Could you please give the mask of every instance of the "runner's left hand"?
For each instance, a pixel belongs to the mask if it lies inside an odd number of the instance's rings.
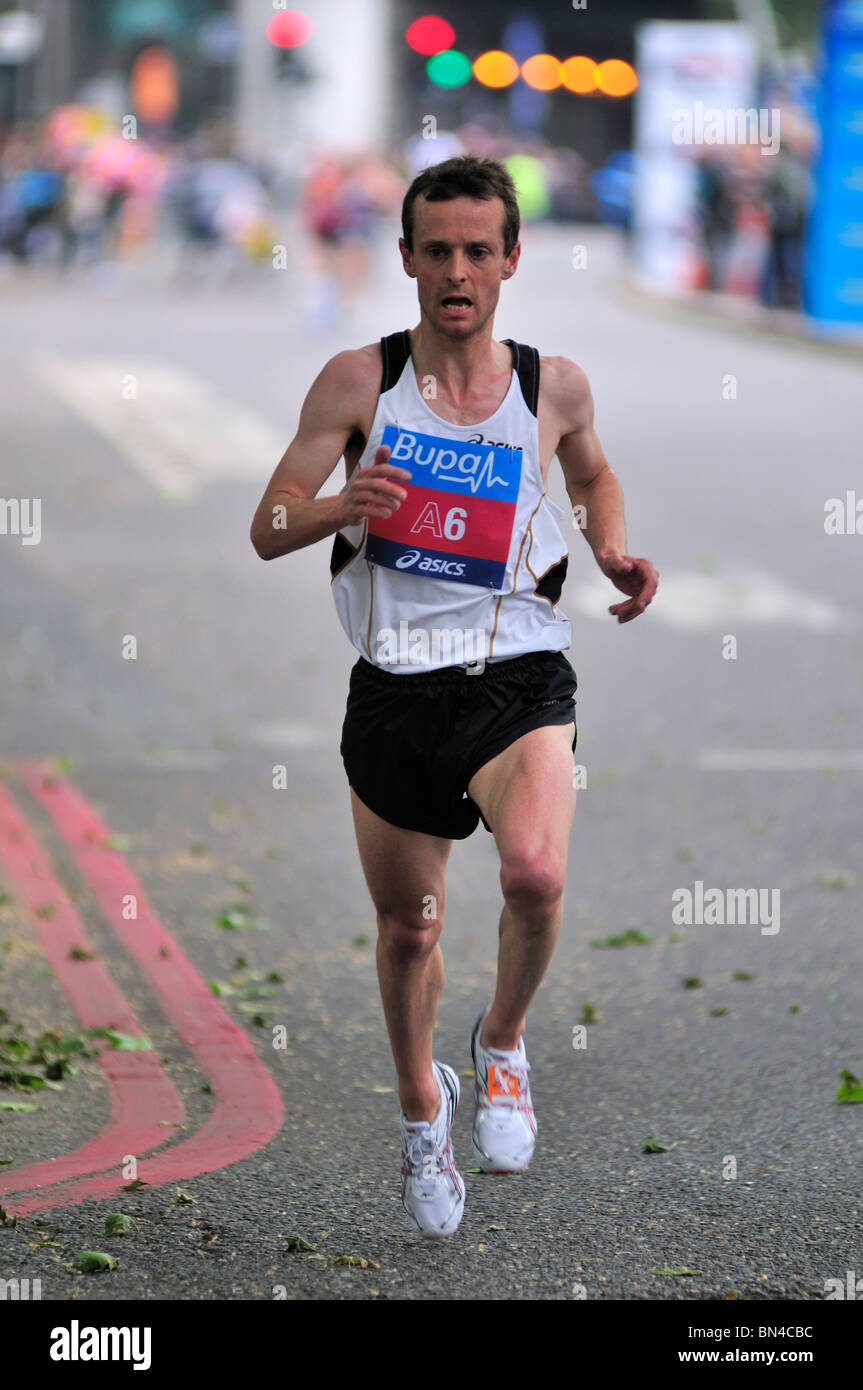
[[[627,602],[613,605],[607,610],[617,617],[619,623],[627,622],[640,615],[651,602],[658,587],[659,573],[649,560],[618,553],[611,553],[596,559],[601,569],[620,591],[631,596]]]

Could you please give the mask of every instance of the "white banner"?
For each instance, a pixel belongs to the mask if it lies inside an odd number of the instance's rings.
[[[639,84],[636,95],[635,122],[636,171],[633,212],[633,246],[637,276],[655,286],[681,290],[694,285],[700,260],[696,202],[696,160],[705,144],[731,143],[740,136],[740,117],[755,97],[757,78],[757,46],[755,36],[745,25],[734,23],[648,21],[637,32],[636,62]]]

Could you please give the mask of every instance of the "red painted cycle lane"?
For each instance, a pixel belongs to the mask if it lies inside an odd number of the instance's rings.
[[[48,773],[40,763],[24,763],[18,769],[22,781],[47,811],[67,844],[108,921],[148,979],[180,1039],[196,1059],[212,1086],[214,1105],[210,1117],[197,1133],[163,1153],[138,1161],[137,1176],[151,1186],[211,1172],[240,1160],[266,1144],[279,1131],[285,1112],[278,1088],[243,1030],[238,1027],[159,920],[140,883],[122,853],[105,847],[111,833],[84,797],[68,780]],[[127,1181],[118,1173],[85,1178],[51,1188],[51,1194],[31,1194],[10,1204],[9,1210],[21,1215],[119,1192]],[[136,903],[136,919],[123,917],[123,904],[132,896]]]
[[[77,912],[57,878],[44,851],[7,789],[0,783],[0,863],[19,901],[28,911],[43,952],[85,1029],[109,1027],[137,1037],[144,1033],[123,994],[97,959],[74,959],[70,954],[74,948],[92,955],[94,950]],[[28,1165],[0,1176],[0,1196],[119,1166],[124,1155],[143,1153],[167,1142],[165,1123],[182,1123],[185,1113],[181,1098],[163,1071],[155,1051],[121,1052],[108,1045],[99,1055],[111,1104],[111,1121],[83,1146],[61,1157]]]

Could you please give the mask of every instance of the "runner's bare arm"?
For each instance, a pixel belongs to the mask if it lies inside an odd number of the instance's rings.
[[[297,434],[274,471],[255,514],[249,536],[259,557],[269,560],[312,544],[370,515],[388,517],[408,494],[397,484],[411,475],[387,462],[389,449],[378,449],[373,467],[354,471],[347,485],[337,496],[317,498],[317,493],[337,466],[351,436],[361,427],[360,421],[372,414],[380,380],[380,355],[366,348],[340,353],[326,364],[310,389],[301,411]]]
[[[584,520],[584,533],[600,568],[622,592],[631,595],[628,602],[611,606],[608,611],[622,623],[638,616],[649,605],[657,589],[659,573],[648,559],[627,555],[622,488],[606,457],[595,428],[593,400],[586,374],[575,364],[563,358],[550,359],[551,370],[542,369],[562,425],[557,451],[570,501]]]

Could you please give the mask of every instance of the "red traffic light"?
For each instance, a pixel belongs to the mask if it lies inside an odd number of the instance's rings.
[[[428,15],[418,19],[409,26],[405,34],[406,41],[412,49],[425,56],[432,56],[450,47],[455,41],[455,31],[449,23],[438,16]]]
[[[279,47],[288,49],[298,47],[308,40],[313,30],[313,23],[309,16],[298,10],[286,10],[278,13],[268,23],[266,33],[270,42]]]

